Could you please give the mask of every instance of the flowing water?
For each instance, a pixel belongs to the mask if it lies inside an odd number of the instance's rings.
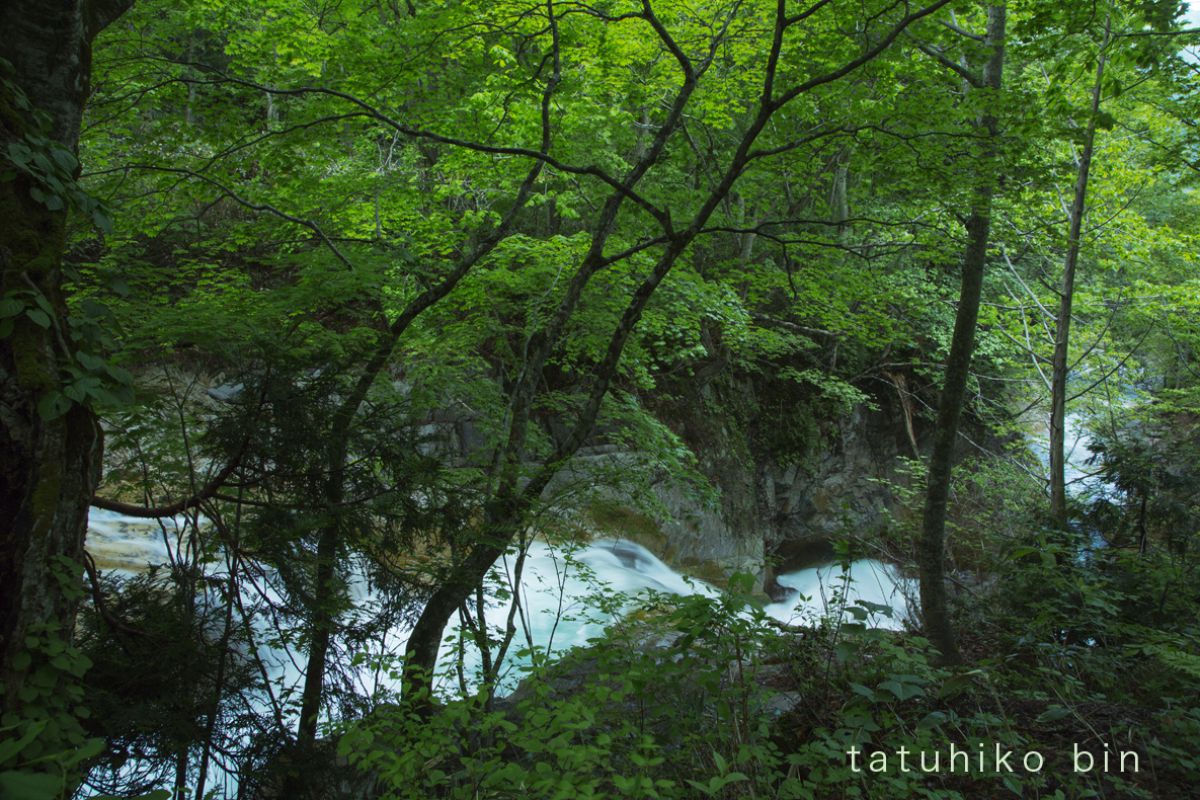
[[[509,617],[512,595],[520,594],[519,612],[513,618],[517,630],[501,681],[501,693],[515,688],[530,657],[520,651],[536,648],[551,657],[602,635],[606,626],[620,619],[640,594],[718,596],[718,589],[674,570],[641,545],[622,539],[598,539],[573,548],[553,547],[542,541],[531,542],[516,581],[517,558],[509,554],[493,569],[493,593],[484,614],[490,629],[503,630]],[[827,564],[779,574],[777,582],[789,592],[782,600],[763,607],[766,614],[784,623],[811,624],[827,614],[842,614],[846,605],[864,601],[873,611],[866,622],[876,627],[901,628],[909,612],[906,597],[914,595],[914,581],[900,577],[893,567],[874,560],[857,560],[846,566]],[[189,531],[184,520],[143,520],[95,509],[91,510],[87,547],[100,570],[128,577],[169,562],[186,543]],[[287,725],[294,725],[296,710],[281,699],[298,697],[303,683],[303,651],[280,640],[272,606],[283,607],[282,592],[274,587],[273,570],[263,569],[258,580],[242,590],[244,606],[259,609],[254,614],[255,650],[272,690],[247,701],[256,713],[270,716],[276,708]],[[410,629],[398,623],[372,639],[347,645],[355,664],[349,676],[357,693],[378,702],[394,699],[398,690],[396,655],[401,654]],[[365,622],[383,613],[386,600],[370,583],[367,570],[351,565],[348,587],[352,608],[338,620],[347,625]],[[459,679],[448,666],[461,662],[468,686],[482,663],[478,652],[467,646],[460,654],[454,640],[455,622],[443,646],[439,666],[446,671],[439,686],[452,693]],[[237,785],[235,775],[216,767],[212,778],[228,792]],[[222,564],[205,565],[214,578],[224,569]]]
[[[518,632],[513,650],[534,646],[548,652],[560,652],[599,636],[628,604],[610,602],[619,593],[631,597],[648,592],[676,595],[718,595],[716,588],[673,570],[643,546],[624,539],[597,539],[575,549],[555,547],[538,540],[529,545],[519,584],[520,608],[514,619]],[[909,613],[906,597],[913,593],[912,581],[901,577],[891,565],[863,558],[847,565],[827,564],[779,574],[777,582],[789,592],[785,598],[764,607],[765,613],[784,623],[808,624],[841,606],[863,601],[888,610],[873,616],[870,625],[899,629]],[[99,568],[129,575],[157,564],[165,564],[178,547],[184,523],[171,520],[153,521],[126,517],[94,508],[89,519],[88,549]],[[349,587],[357,615],[372,616],[382,601],[361,570],[355,570]],[[263,657],[275,666],[275,677],[287,685],[298,685],[301,677],[296,654],[268,650]],[[511,554],[497,563],[493,577],[512,594],[518,560]],[[510,602],[493,597],[484,612],[489,626],[504,628],[510,611]],[[376,645],[379,650],[400,651],[409,632],[399,625]],[[361,678],[366,691],[395,688],[382,670],[379,676]],[[455,652],[449,643],[443,649],[443,662]],[[266,598],[277,604],[281,599],[268,590]],[[364,653],[368,658],[386,653]]]
[[[1095,467],[1087,463],[1094,455],[1090,449],[1093,440],[1087,427],[1085,415],[1080,412],[1071,412],[1064,415],[1064,477],[1068,494],[1075,496],[1091,494],[1102,490],[1107,487],[1095,473]],[[1049,431],[1040,419],[1039,423],[1027,437],[1028,446],[1045,469],[1049,471]]]

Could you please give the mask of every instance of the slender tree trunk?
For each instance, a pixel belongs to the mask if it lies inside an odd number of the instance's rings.
[[[187,777],[189,761],[189,753],[187,744],[181,744],[179,752],[176,754],[175,775],[175,780],[171,795],[174,800],[185,800],[189,793],[187,785]]]
[[[992,114],[984,113],[978,127],[987,135],[982,153],[980,175],[966,228],[968,241],[963,263],[960,296],[940,401],[929,467],[921,536],[918,545],[921,611],[926,632],[946,663],[958,663],[961,659],[950,618],[945,587],[945,523],[954,452],[972,355],[990,231],[990,221],[996,174],[998,122]],[[983,86],[995,92],[1000,91],[1003,67],[1006,8],[1002,5],[989,6],[986,40],[992,54],[983,71]]]
[[[73,360],[75,349],[70,337],[63,286],[62,259],[65,245],[66,211],[51,211],[30,194],[36,183],[26,172],[15,168],[15,176],[0,183],[0,297],[18,302],[53,314],[17,314],[9,334],[0,338],[0,521],[0,681],[4,686],[0,712],[20,712],[19,692],[30,669],[40,668],[37,660],[13,659],[24,649],[29,633],[54,629],[61,638],[68,639],[75,614],[88,505],[100,475],[102,438],[93,412],[74,402],[62,415],[40,414],[37,405],[62,388],[58,366]],[[90,42],[96,33],[126,10],[132,0],[93,3],[7,0],[0,7],[0,55],[12,68],[0,70],[0,155],[16,141],[37,148],[25,136],[46,135],[58,146],[75,153],[90,74]],[[35,130],[31,110],[22,107],[21,94],[33,109],[49,117],[49,130]],[[0,156],[0,174],[13,168],[4,154]]]
[[[463,602],[484,580],[491,567],[502,556],[525,514],[513,506],[501,516],[494,517],[490,525],[489,543],[477,545],[438,588],[426,603],[406,645],[403,686],[417,710],[427,713],[431,707],[431,696],[433,677],[446,624]],[[486,625],[486,621],[480,618],[478,625]]]
[[[334,607],[337,593],[336,561],[341,538],[339,521],[333,520],[322,529],[318,539],[314,587],[314,604],[310,629],[310,638],[298,729],[298,743],[303,751],[315,743],[321,704],[328,652],[336,619]],[[337,508],[331,505],[331,513],[337,513]]]
[[[1095,134],[1102,93],[1102,83],[1112,20],[1108,20],[1098,59],[1083,147],[1079,159],[1074,195],[1069,217],[1069,236],[1061,287],[1051,371],[1050,460],[1051,519],[1057,527],[1065,529],[1068,521],[1065,481],[1065,415],[1071,318],[1076,271],[1081,243],[1081,231],[1085,208],[1091,162],[1093,158]]]
[[[233,614],[235,603],[235,594],[238,590],[237,572],[238,564],[237,559],[228,559],[229,575],[226,587],[226,609],[223,632],[219,645],[218,661],[213,683],[212,699],[208,710],[195,790],[195,797],[204,798],[217,724],[221,709],[221,702],[224,695],[226,672],[230,654],[229,644],[232,638],[234,629]]]
[[[849,153],[847,149],[838,152],[834,158],[829,204],[830,221],[835,225],[840,238],[846,235],[848,228],[847,221],[850,215],[849,202]]]

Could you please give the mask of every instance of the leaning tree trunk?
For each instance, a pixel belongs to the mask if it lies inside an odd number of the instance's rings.
[[[72,402],[63,414],[48,402],[61,388],[60,369],[76,355],[67,323],[62,268],[67,222],[62,198],[41,203],[34,195],[44,196],[33,154],[53,159],[52,147],[76,153],[90,70],[90,42],[96,33],[126,10],[133,0],[50,2],[43,0],[5,0],[0,10],[0,84],[0,173],[10,173],[0,184],[0,294],[8,322],[0,325],[0,388],[0,584],[0,681],[5,685],[0,705],[4,713],[20,711],[20,690],[30,670],[38,668],[38,661],[20,658],[28,636],[55,630],[65,639],[74,619],[88,504],[100,474],[102,441],[95,417],[87,407]],[[31,153],[29,160],[13,153]]]
[[[994,192],[998,123],[994,115],[985,112],[979,124],[986,137],[981,158],[982,167],[966,228],[968,239],[962,270],[960,296],[939,406],[927,481],[927,491],[918,550],[921,610],[925,630],[946,663],[957,663],[961,660],[949,613],[945,583],[945,524],[954,453],[973,349],[989,238],[992,201]],[[1006,10],[1004,6],[989,6],[986,41],[992,52],[984,69],[981,84],[994,92],[1000,91],[1003,65]]]
[[[1065,473],[1065,415],[1071,318],[1076,271],[1081,243],[1081,232],[1102,92],[1102,83],[1110,34],[1111,19],[1106,24],[1106,32],[1097,61],[1095,79],[1092,89],[1091,106],[1079,160],[1073,199],[1069,219],[1068,247],[1065,257],[1051,368],[1050,465],[1050,518],[1058,528],[1065,530],[1068,520]]]

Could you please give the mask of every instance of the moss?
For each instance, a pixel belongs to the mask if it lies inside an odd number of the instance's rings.
[[[694,561],[680,565],[679,570],[684,575],[703,581],[719,588],[727,588],[729,577],[728,571],[719,564],[713,561]]]
[[[669,557],[670,546],[669,539],[655,520],[646,514],[615,501],[607,500],[595,500],[586,508],[586,514],[600,532],[627,539],[641,545],[665,558]]]
[[[38,478],[36,487],[32,494],[32,517],[36,523],[42,523],[48,526],[56,517],[56,512],[60,503],[60,493],[63,475],[60,467],[53,465],[48,470],[43,468]],[[44,531],[35,530],[34,535],[41,533],[49,533],[48,529]]]

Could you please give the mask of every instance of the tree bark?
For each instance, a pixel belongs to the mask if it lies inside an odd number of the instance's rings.
[[[38,403],[61,388],[59,365],[71,362],[75,354],[68,327],[62,268],[66,231],[66,210],[52,211],[31,195],[36,179],[19,169],[0,184],[0,296],[33,304],[39,298],[51,312],[47,326],[41,325],[39,315],[17,314],[10,334],[0,339],[0,517],[5,523],[0,528],[0,680],[4,685],[2,711],[20,712],[19,691],[29,671],[40,665],[13,661],[31,633],[54,630],[68,639],[75,615],[88,504],[100,476],[102,439],[94,414],[85,405],[72,403],[66,412],[48,420],[38,412]],[[37,133],[75,154],[90,77],[90,47],[93,36],[127,9],[133,1],[48,3],[37,0],[9,0],[0,7],[0,55],[12,68],[0,70],[0,154],[14,143]],[[19,98],[23,95],[38,116],[44,115],[49,124],[43,129]],[[14,167],[5,154],[0,172]]]
[[[1102,82],[1110,34],[1111,19],[1106,24],[1105,36],[1098,56],[1089,114],[1082,151],[1079,158],[1074,195],[1069,217],[1068,249],[1065,257],[1051,368],[1050,467],[1050,511],[1052,523],[1060,529],[1066,529],[1068,520],[1065,473],[1065,415],[1071,318],[1076,271],[1081,243],[1081,231],[1085,208],[1091,163],[1093,158],[1095,134],[1102,93]]]
[[[317,545],[314,586],[314,604],[310,626],[310,637],[298,728],[298,743],[303,751],[315,744],[323,692],[327,658],[337,616],[334,606],[338,595],[337,554],[342,538],[339,524],[336,518],[321,530]]]
[[[992,204],[996,181],[998,121],[992,113],[986,111],[977,124],[986,136],[980,157],[981,169],[966,227],[968,242],[963,263],[959,301],[940,401],[929,467],[921,536],[918,545],[921,611],[926,634],[938,649],[945,663],[959,663],[961,659],[949,613],[945,583],[945,524],[954,453],[973,349],[989,239]],[[1003,5],[989,6],[985,41],[992,51],[984,68],[982,86],[998,93],[1001,87],[1003,66],[1006,10]]]

